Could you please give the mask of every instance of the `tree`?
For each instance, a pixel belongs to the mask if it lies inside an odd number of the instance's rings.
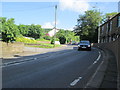
[[[80,36],[81,39],[90,40],[92,42],[97,42],[97,36],[96,38],[97,34],[96,30],[98,26],[102,21],[102,16],[100,15],[101,13],[96,10],[89,10],[87,11],[86,11],[84,15],[79,15],[79,19],[78,17],[77,21],[78,24],[77,27],[76,31],[77,30],[76,34]],[[73,31],[75,32],[75,30]]]
[[[28,26],[26,25],[20,24],[19,26],[18,24],[18,28],[20,32],[20,34],[22,34],[23,36],[27,36],[29,31]]]
[[[44,31],[41,27],[41,25],[36,25],[32,24],[27,28],[29,28],[28,35],[29,36],[34,38],[37,39],[43,36],[45,34],[43,33]]]
[[[16,37],[20,34],[18,29],[17,25],[14,24],[14,18],[11,18],[7,20],[6,18],[2,17],[1,16],[2,27],[2,31],[1,29],[2,35],[2,41],[4,41],[8,43],[9,42],[11,42],[15,40],[15,36]]]
[[[117,14],[119,13],[117,12],[113,12],[111,13],[107,13],[104,15],[103,16],[103,20],[104,22],[107,21],[113,17]]]
[[[75,37],[75,33],[71,31],[67,30],[65,30],[61,29],[61,31],[60,29],[58,33],[57,31],[56,37],[60,39],[59,40],[61,44],[70,43],[72,39],[74,41],[79,41],[79,39],[76,35]]]

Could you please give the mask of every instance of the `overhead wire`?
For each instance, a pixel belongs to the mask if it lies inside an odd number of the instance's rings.
[[[44,7],[36,8],[32,8],[21,10],[12,10],[12,9],[6,12],[20,12],[29,11],[38,10],[50,8],[55,7],[55,5],[51,5],[53,6]]]

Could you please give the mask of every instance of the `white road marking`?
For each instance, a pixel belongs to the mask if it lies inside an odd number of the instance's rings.
[[[87,83],[85,87],[86,89],[88,85],[89,86],[91,81],[92,81],[95,76],[100,68],[104,61],[102,61],[95,72],[92,76],[88,83]]]
[[[71,83],[70,82],[70,86],[75,86],[82,78],[83,77],[78,77],[80,78],[76,79]],[[99,50],[99,55],[96,60],[97,61],[93,61],[95,62],[90,66],[87,68],[89,69],[96,63],[100,60],[101,56],[101,52]]]
[[[70,86],[75,86],[80,80],[81,79],[83,78],[81,77],[77,78],[79,79],[75,79],[71,84],[70,82]]]
[[[97,60],[93,62],[93,64],[97,63],[100,59],[101,57],[101,53],[99,51],[99,55],[97,59],[95,59]]]
[[[1,68],[11,66],[22,64],[27,62],[27,61],[31,62],[29,61],[37,60],[37,58],[33,58],[29,59],[22,60],[16,61],[14,61],[6,63],[3,63],[0,67]]]

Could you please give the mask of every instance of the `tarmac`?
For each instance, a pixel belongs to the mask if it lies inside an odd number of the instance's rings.
[[[93,75],[91,79],[89,80],[84,89],[88,89],[89,88],[94,89],[92,88],[99,89],[109,89],[120,90],[118,89],[117,88],[117,74],[118,76],[117,68],[117,64],[114,54],[110,51],[106,49],[100,51],[103,51],[101,52],[103,55],[103,59],[104,59],[98,67],[96,71]],[[64,50],[65,49],[67,45],[63,45],[63,46],[52,49],[48,49],[36,48],[37,49],[33,48],[25,47],[23,52],[21,53],[15,53],[14,55],[3,57],[3,59],[9,59],[20,58],[26,56],[35,55],[45,53],[56,51],[62,50],[62,49]]]
[[[29,47],[24,47],[23,52],[10,53],[8,54],[2,55],[2,59],[10,59],[19,58],[25,56],[29,56],[39,54],[50,52],[54,51],[58,51],[64,49],[66,49],[64,48],[68,45],[62,45],[61,47],[49,48],[44,48],[43,50],[43,48]]]
[[[118,76],[117,68],[117,64],[114,54],[110,51],[106,49],[104,49],[102,53],[104,54],[103,57],[104,60],[103,61],[98,67],[96,71],[92,77],[90,81],[89,80],[85,88],[86,89],[88,88],[101,90],[102,89],[106,89],[111,90],[109,89],[115,90],[119,90],[117,87],[117,74]]]

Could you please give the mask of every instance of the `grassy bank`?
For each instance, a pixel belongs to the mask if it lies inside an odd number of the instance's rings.
[[[32,47],[45,48],[54,48],[54,45],[49,43],[51,42],[49,40],[41,39],[34,40],[32,39],[22,37],[18,37],[19,38],[16,38],[17,43],[18,42],[22,42],[26,45],[24,46]],[[60,47],[62,45],[55,45],[55,47]]]
[[[46,44],[40,43],[42,44],[26,44],[26,46],[31,47],[44,48],[54,48],[54,45],[52,44]],[[55,45],[55,47],[60,47],[62,45]]]

